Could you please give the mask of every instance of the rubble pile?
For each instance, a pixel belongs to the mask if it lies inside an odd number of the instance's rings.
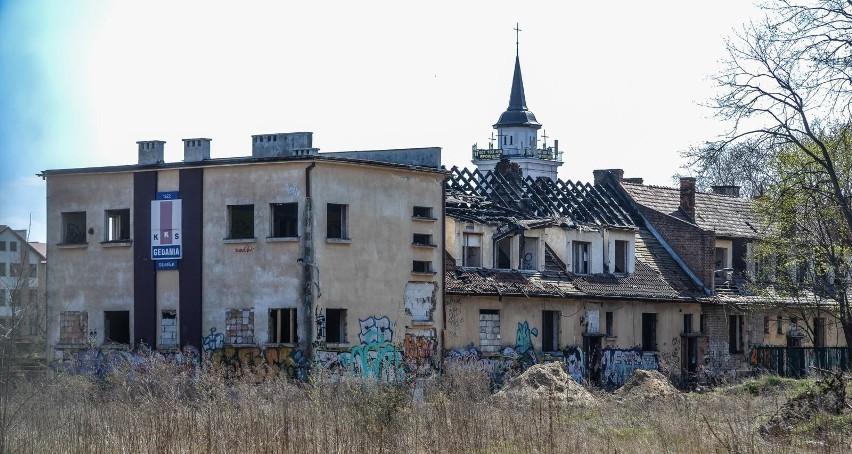
[[[636,369],[630,375],[624,385],[615,391],[616,397],[621,399],[642,400],[650,400],[660,398],[678,398],[682,397],[680,392],[671,384],[667,378],[658,371],[654,370],[646,370]]]
[[[815,386],[795,396],[785,403],[773,417],[766,423],[760,426],[759,431],[763,436],[773,436],[788,435],[797,424],[809,421],[819,414],[839,415],[848,410],[846,398],[846,380],[841,372],[837,372],[817,381]]]
[[[580,407],[592,407],[598,404],[596,398],[568,375],[561,363],[556,362],[537,364],[530,367],[520,375],[508,382],[505,388],[496,394],[496,398],[515,400],[527,400],[550,399],[557,402]]]

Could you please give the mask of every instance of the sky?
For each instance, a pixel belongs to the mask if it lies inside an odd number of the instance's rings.
[[[35,175],[44,170],[137,163],[137,140],[166,140],[165,162],[182,161],[182,138],[211,137],[211,158],[251,155],[251,134],[310,131],[320,152],[438,146],[445,166],[470,166],[471,145],[487,146],[493,125],[508,104],[515,54],[516,22],[521,26],[519,50],[527,103],[550,139],[558,139],[565,158],[558,177],[590,182],[593,169],[622,168],[628,177],[643,177],[646,184],[672,185],[672,175],[683,172],[680,152],[723,133],[726,127],[706,105],[714,93],[712,77],[724,55],[724,38],[759,13],[748,0],[627,2],[391,1],[262,2],[89,0],[82,2],[39,0],[0,0],[0,222],[21,229],[31,225],[31,241],[45,241],[45,183]]]

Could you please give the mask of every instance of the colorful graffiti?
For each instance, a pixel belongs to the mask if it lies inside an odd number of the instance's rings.
[[[410,371],[418,375],[424,375],[429,374],[436,369],[436,361],[437,341],[435,328],[426,330],[413,330],[406,332],[403,343],[403,350],[406,368]]]
[[[224,344],[224,333],[217,333],[215,327],[210,329],[210,334],[202,338],[202,347],[203,351],[207,352],[223,348]]]
[[[539,333],[537,328],[530,328],[528,321],[518,323],[516,338],[516,348],[519,354],[523,355],[532,350],[533,351],[532,336],[538,336]]]
[[[404,379],[403,354],[392,342],[394,333],[391,321],[386,315],[382,317],[369,317],[359,321],[360,331],[358,337],[360,344],[347,349],[318,349],[315,353],[315,362],[320,369],[322,379],[338,380],[351,377],[355,377],[382,382],[392,382]]]
[[[374,317],[369,317],[363,320],[359,320],[360,329],[359,336],[359,340],[361,344],[367,344],[393,342],[393,331],[390,319],[386,316],[378,318]]]
[[[256,347],[252,346],[240,347],[230,346],[211,351],[209,357],[212,362],[223,365],[232,373],[250,372],[256,375],[263,376],[282,374],[298,380],[307,380],[309,364],[303,351],[297,348],[280,346]]]
[[[624,349],[604,348],[602,353],[601,366],[602,377],[601,378],[601,383],[604,387],[611,388],[616,388],[622,386],[632,372],[637,369],[650,370],[657,370],[659,366],[657,354],[652,352],[643,352],[638,346],[630,349]]]
[[[517,355],[511,357],[499,356],[483,357],[477,349],[471,345],[466,348],[449,350],[446,358],[448,367],[472,367],[487,373],[493,382],[500,384],[510,377],[520,373],[522,367]]]
[[[578,383],[584,383],[586,371],[584,356],[582,349],[578,346],[569,346],[564,349],[563,354],[563,360],[565,361],[567,373]]]

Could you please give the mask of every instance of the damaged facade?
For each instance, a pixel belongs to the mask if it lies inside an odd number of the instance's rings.
[[[303,379],[313,365],[329,376],[360,376],[394,381],[407,371],[434,368],[440,350],[442,234],[444,171],[440,169],[440,148],[321,153],[312,146],[312,133],[253,135],[251,157],[210,159],[210,139],[185,139],[183,162],[163,163],[163,141],[139,142],[138,165],[44,171],[47,183],[48,249],[57,258],[48,275],[48,345],[54,368],[98,371],[144,347],[180,358],[189,346],[236,370],[249,366],[264,366]]]

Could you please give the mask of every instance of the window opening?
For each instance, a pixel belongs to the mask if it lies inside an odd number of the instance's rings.
[[[560,341],[559,336],[559,322],[561,318],[560,311],[546,310],[542,312],[542,351],[547,351],[554,352],[559,350],[559,345]]]
[[[347,313],[346,309],[326,309],[326,342],[331,343],[346,343],[346,325]]]
[[[495,243],[495,268],[502,269],[511,269],[511,237],[506,237],[499,240]]]
[[[589,255],[590,243],[575,241],[573,244],[573,270],[575,274],[589,274],[590,267],[589,260]]]
[[[538,249],[538,238],[534,237],[523,237],[524,243],[523,254],[521,258],[521,269],[526,270],[538,270],[538,265],[537,255]]]
[[[118,210],[107,210],[105,214],[106,224],[105,228],[106,236],[105,241],[126,241],[130,239],[130,209],[120,209]]]
[[[62,214],[62,236],[61,241],[65,244],[85,244],[86,242],[85,232],[86,220],[86,212],[67,212]]]
[[[130,344],[130,338],[129,311],[104,311],[104,342],[109,343]]]
[[[628,257],[629,241],[615,240],[615,255],[614,272],[616,273],[623,274],[627,273],[629,269],[628,264]]]
[[[642,351],[657,351],[657,313],[642,313]]]
[[[272,237],[278,237],[280,238],[289,237],[293,238],[298,237],[298,203],[271,203],[273,228],[272,229]]]
[[[481,267],[481,235],[464,233],[463,236],[463,266],[474,267]]]
[[[269,330],[271,343],[297,343],[297,327],[296,308],[279,308],[277,309],[270,309],[270,326]]]
[[[327,238],[334,239],[348,239],[347,222],[347,205],[343,204],[339,204],[327,203]]]
[[[228,235],[228,239],[251,239],[255,237],[254,230],[254,204],[246,205],[228,205],[229,228]]]

